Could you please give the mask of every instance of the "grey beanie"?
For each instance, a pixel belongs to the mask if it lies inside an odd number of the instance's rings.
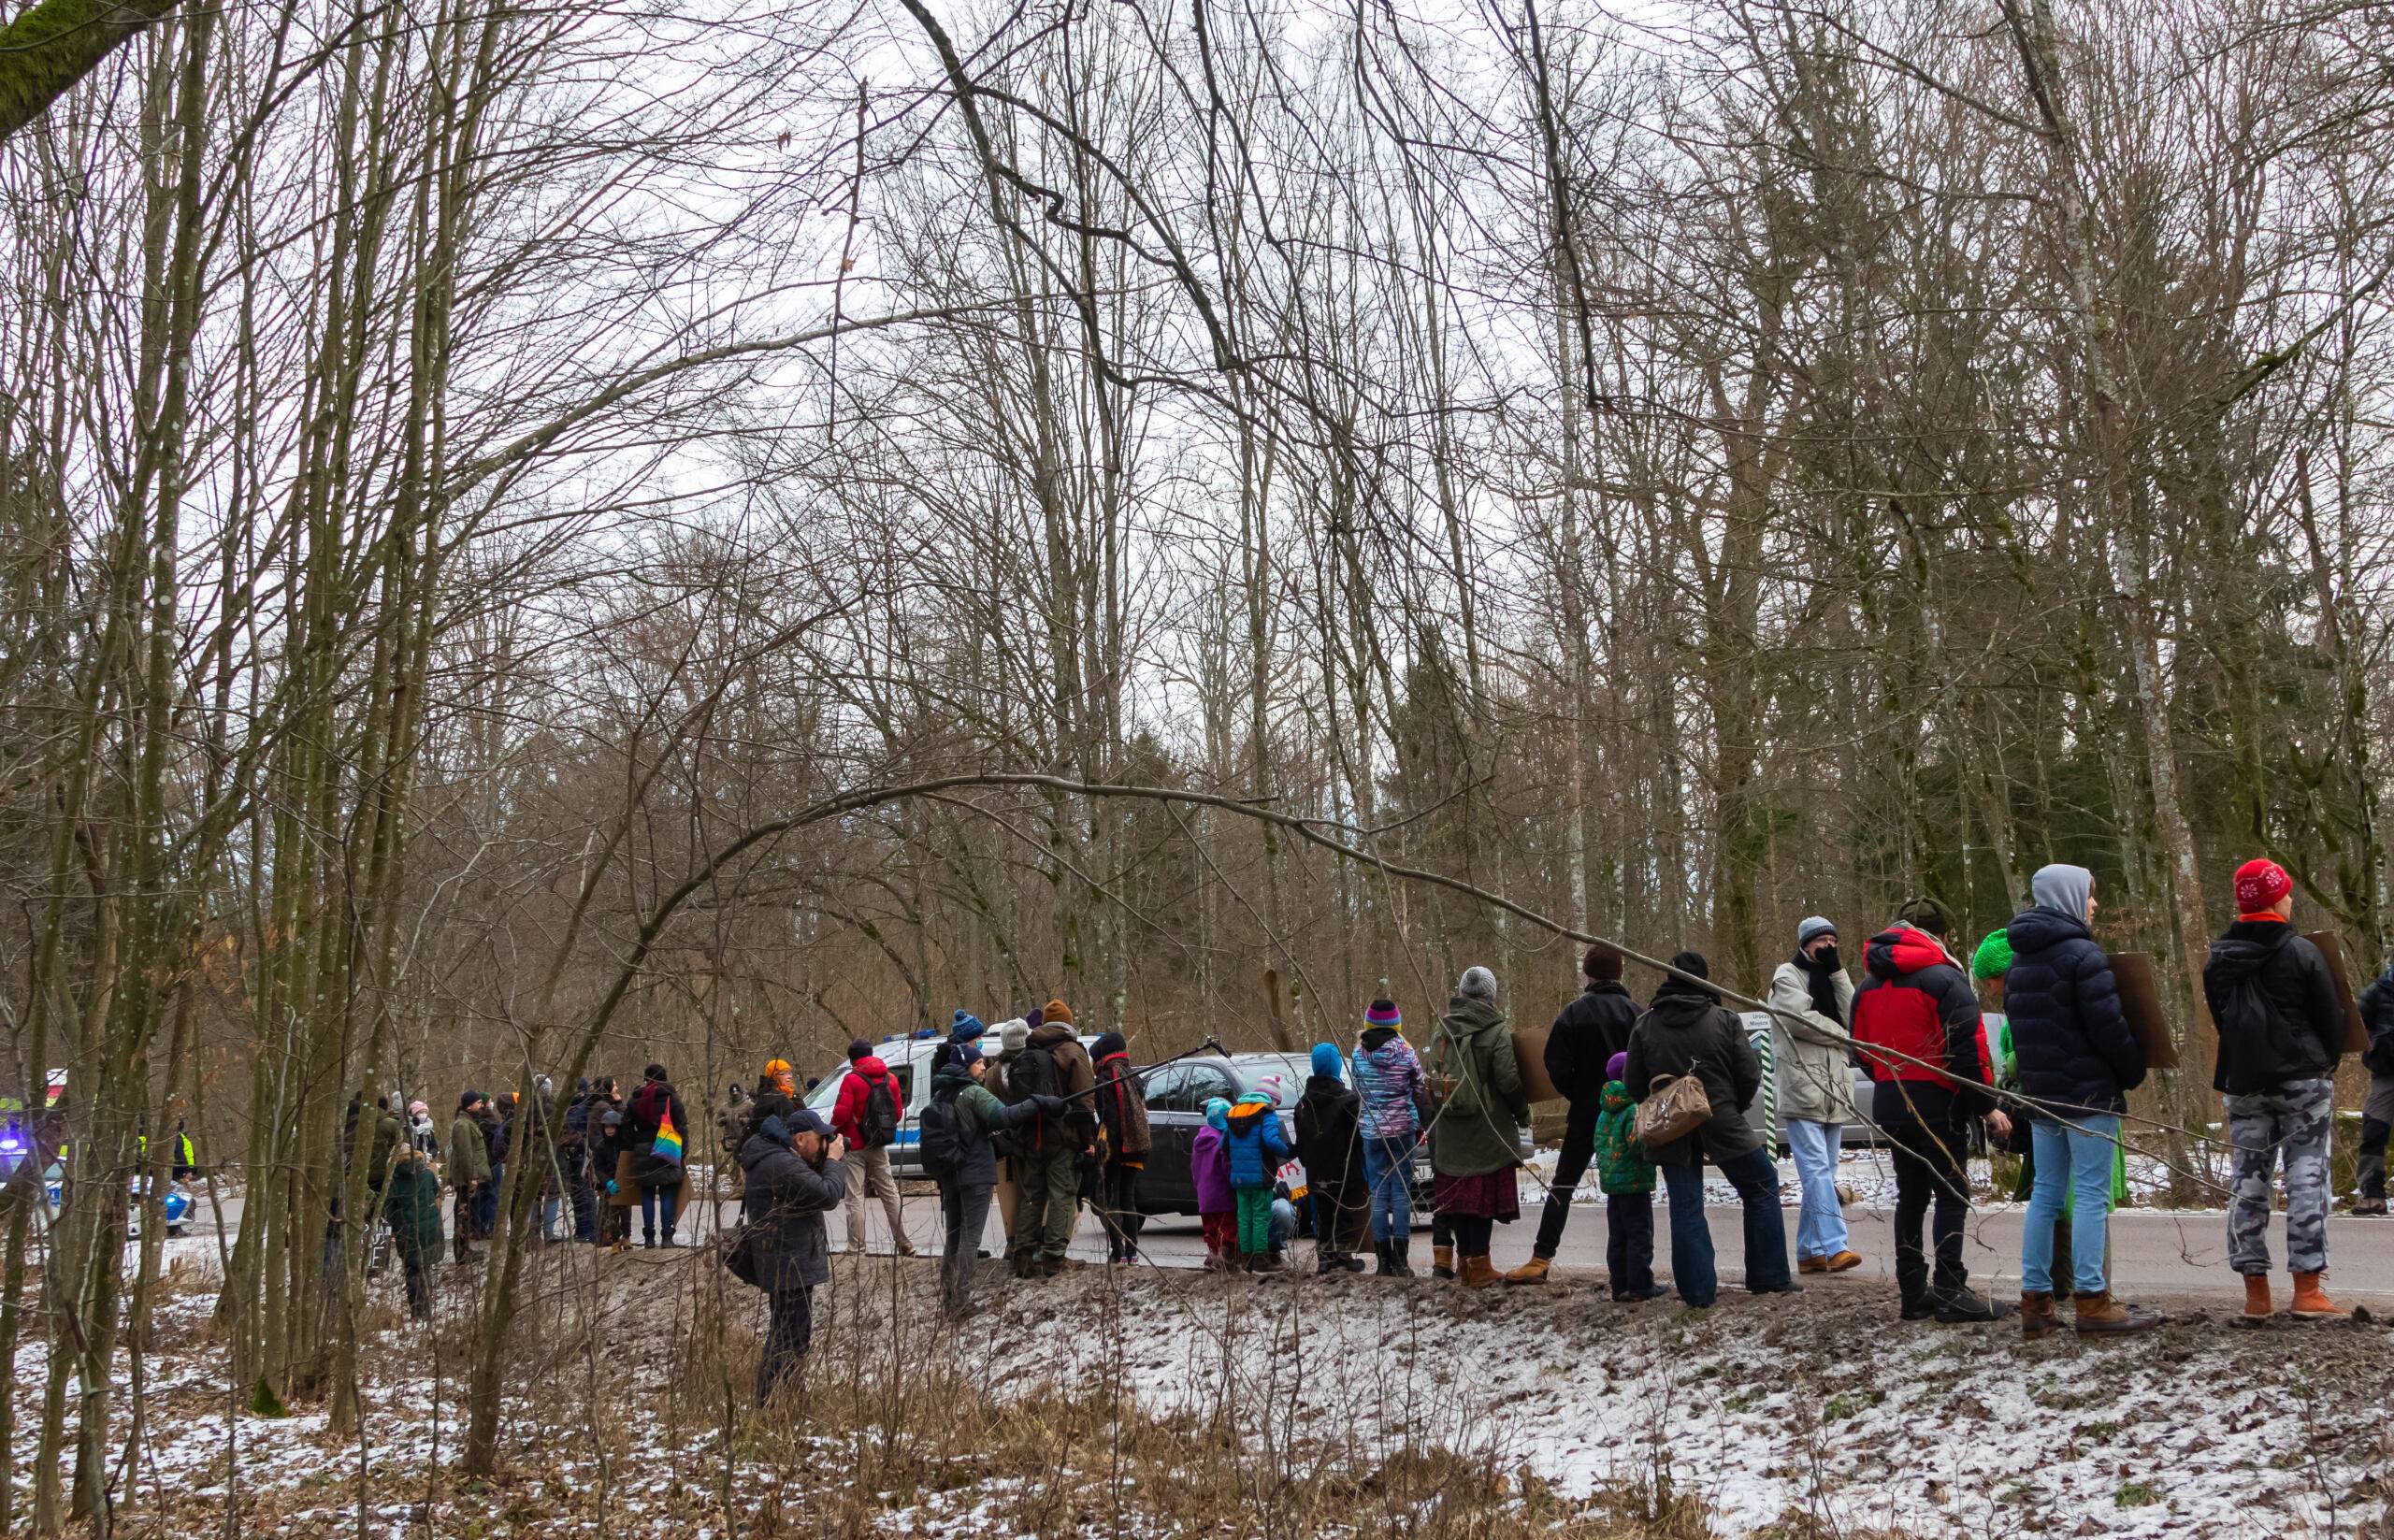
[[[1809,945],[1814,939],[1823,934],[1836,934],[1837,927],[1825,917],[1814,915],[1806,917],[1800,921],[1796,928],[1796,942],[1799,949]]]
[[[1018,1053],[1027,1046],[1030,1029],[1026,1022],[1018,1018],[1001,1024],[999,1030],[1002,1053]]]
[[[1497,982],[1492,971],[1483,966],[1475,965],[1465,970],[1457,986],[1457,993],[1461,996],[1493,1001],[1497,993]]]

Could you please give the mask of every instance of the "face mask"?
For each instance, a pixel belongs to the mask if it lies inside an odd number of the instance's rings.
[[[1833,945],[1819,949],[1812,957],[1812,967],[1825,971],[1833,971],[1840,967],[1838,948]]]

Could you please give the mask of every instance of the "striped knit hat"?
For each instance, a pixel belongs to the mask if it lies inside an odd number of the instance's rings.
[[[1403,1025],[1402,1014],[1392,1000],[1382,998],[1374,1000],[1365,1010],[1364,1018],[1367,1028],[1383,1028],[1401,1029]]]

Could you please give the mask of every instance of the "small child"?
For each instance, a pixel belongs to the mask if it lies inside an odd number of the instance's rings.
[[[1235,1199],[1230,1184],[1227,1152],[1223,1144],[1230,1104],[1226,1100],[1214,1097],[1204,1106],[1204,1125],[1195,1133],[1191,1150],[1191,1173],[1207,1251],[1206,1271],[1227,1271],[1231,1267],[1230,1254],[1235,1240]]]
[[[1661,1297],[1666,1291],[1653,1282],[1653,1225],[1651,1199],[1657,1172],[1635,1134],[1636,1102],[1624,1082],[1627,1054],[1618,1052],[1608,1060],[1594,1143],[1600,1187],[1608,1201],[1608,1269],[1615,1302],[1637,1303]]]
[[[1222,1142],[1228,1158],[1229,1182],[1236,1200],[1238,1246],[1247,1271],[1276,1272],[1282,1263],[1271,1245],[1274,1191],[1279,1167],[1292,1158],[1292,1149],[1280,1124],[1273,1098],[1262,1092],[1248,1092],[1228,1110]]]

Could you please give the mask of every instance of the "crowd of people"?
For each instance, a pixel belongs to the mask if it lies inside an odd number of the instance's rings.
[[[1372,1001],[1351,1043],[1315,1043],[1303,1090],[1287,1103],[1261,1090],[1208,1102],[1190,1154],[1209,1270],[1277,1272],[1302,1223],[1287,1171],[1301,1166],[1318,1274],[1363,1272],[1367,1245],[1382,1276],[1411,1277],[1415,1156],[1427,1147],[1434,1276],[1472,1288],[1544,1283],[1589,1173],[1606,1204],[1606,1273],[1614,1299],[1714,1305],[1720,1286],[1705,1197],[1707,1169],[1719,1172],[1742,1208],[1744,1288],[1769,1295],[1860,1266],[1838,1179],[1843,1132],[1858,1120],[1874,1130],[1895,1171],[1894,1264],[1902,1318],[1958,1324],[2019,1317],[2026,1331],[2117,1334],[2151,1329],[2156,1315],[2113,1295],[2105,1222],[2124,1193],[2127,1102],[2149,1064],[2095,929],[2094,877],[2084,868],[2053,864],[2034,874],[2029,906],[1969,951],[1941,902],[1915,899],[1865,942],[1856,979],[1830,918],[1807,916],[1768,984],[1770,1085],[1798,1196],[1792,1258],[1773,1148],[1751,1114],[1766,1082],[1765,1061],[1699,953],[1681,951],[1643,1005],[1623,983],[1624,954],[1599,943],[1583,955],[1584,989],[1552,1019],[1541,1065],[1565,1107],[1562,1143],[1528,1260],[1502,1274],[1491,1260],[1494,1228],[1519,1219],[1530,1085],[1491,971],[1468,968],[1418,1051],[1392,1000]],[[1069,1004],[1059,1000],[991,1026],[959,1008],[933,1050],[918,1151],[941,1203],[940,1299],[951,1316],[969,1314],[990,1215],[1000,1216],[1011,1274],[1034,1279],[1061,1270],[1084,1205],[1100,1216],[1113,1262],[1141,1258],[1141,1175],[1153,1148],[1144,1082],[1118,1030],[1084,1044]],[[672,1247],[685,1193],[685,1106],[661,1064],[625,1098],[611,1078],[585,1082],[562,1110],[544,1076],[526,1094],[464,1092],[443,1144],[422,1102],[372,1118],[368,1166],[419,1315],[441,1245],[440,1189],[453,1195],[453,1255],[465,1263],[496,1224],[496,1192],[511,1159],[541,1160],[539,1242],[564,1238],[622,1247],[636,1206],[646,1247]],[[2329,1127],[2346,1012],[2323,954],[2290,927],[2291,882],[2275,863],[2257,859],[2235,873],[2238,916],[2213,945],[2203,971],[2233,1159],[2229,1252],[2255,1317],[2273,1312],[2267,1220],[2283,1169],[2293,1315],[2317,1319],[2344,1313],[2326,1294]],[[771,1297],[759,1394],[771,1392],[808,1350],[814,1290],[829,1276],[829,1215],[844,1208],[850,1251],[866,1247],[868,1203],[880,1203],[894,1250],[915,1255],[888,1155],[908,1115],[905,1086],[868,1043],[857,1042],[828,1116],[807,1105],[786,1059],[729,1093],[717,1130],[743,1180],[742,1271]],[[2016,1156],[2025,1211],[2018,1304],[1973,1288],[1964,1255],[1972,1150]],[[2394,966],[2359,996],[2370,1043],[2357,1214],[2385,1214],[2386,1150],[2394,1112]],[[1653,1196],[1661,1186],[1670,1225],[1669,1289],[1655,1278]]]

